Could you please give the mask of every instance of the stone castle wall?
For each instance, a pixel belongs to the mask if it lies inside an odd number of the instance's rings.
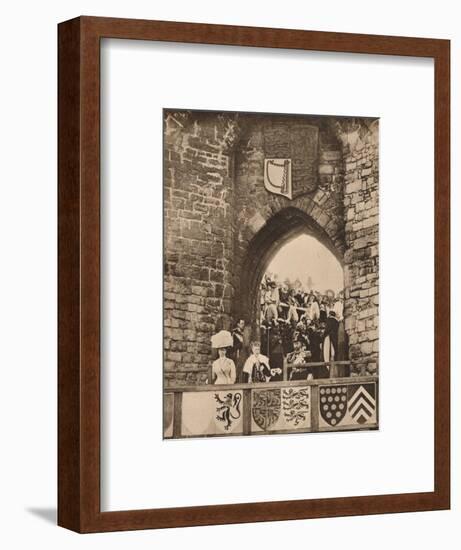
[[[276,225],[273,232],[269,231],[266,239],[269,243],[266,250],[264,244],[258,243],[259,248],[252,249],[251,245],[258,233],[279,214],[287,209],[298,210],[314,221],[310,231],[342,259],[344,250],[343,165],[341,144],[326,125],[322,117],[303,118],[285,117],[280,119],[254,116],[243,131],[235,155],[236,230],[235,235],[235,252],[234,256],[235,270],[234,286],[236,290],[235,315],[248,317],[251,306],[245,298],[247,294],[256,295],[256,288],[240,276],[253,267],[246,263],[248,253],[254,255],[256,266],[270,258],[283,241],[284,228]],[[298,178],[309,181],[310,190],[292,199],[267,192],[264,185],[264,158],[293,158],[293,183],[296,194]],[[307,150],[290,150],[290,145],[314,133],[314,129],[318,139],[311,139]],[[301,158],[296,172],[296,154]],[[311,163],[300,162],[309,155]]]
[[[345,185],[344,194],[345,216],[345,234],[346,248],[344,257],[345,279],[345,324],[349,339],[349,351],[351,359],[364,359],[364,363],[356,365],[356,372],[376,374],[378,366],[379,338],[379,202],[378,184],[379,180],[379,160],[378,121],[374,121],[370,126],[360,125],[347,129],[341,133],[345,166]]]
[[[377,146],[368,127],[361,129],[363,148],[357,140],[352,144],[351,130],[344,121],[337,125],[331,117],[284,117],[207,113],[165,112],[164,186],[165,242],[164,312],[165,342],[164,363],[166,384],[204,383],[211,360],[210,337],[216,331],[230,326],[231,320],[248,312],[248,296],[255,293],[248,281],[248,253],[255,254],[254,242],[264,233],[263,246],[256,247],[257,261],[262,265],[284,238],[290,237],[283,224],[292,224],[294,232],[308,230],[332,250],[344,265],[346,288],[347,329],[353,355],[364,359],[377,356],[377,327],[371,326],[370,321],[376,311],[378,270],[377,199]],[[264,186],[264,157],[293,158],[293,182],[300,195],[290,199],[267,192]],[[302,215],[300,225],[290,221],[293,213]],[[297,148],[302,141],[307,146]]]
[[[219,121],[214,117],[209,117],[200,124],[186,115],[166,116],[165,125],[164,164],[164,205],[165,227],[164,274],[164,367],[166,383],[197,383],[204,382],[210,360],[210,336],[216,328],[216,321],[229,319],[232,294],[233,222],[233,199],[232,156],[231,150],[233,137],[232,126],[226,121]]]

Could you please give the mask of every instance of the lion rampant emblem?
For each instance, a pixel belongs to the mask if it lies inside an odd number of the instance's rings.
[[[217,413],[216,418],[219,422],[224,422],[224,428],[227,432],[232,424],[233,420],[237,420],[241,416],[240,405],[242,397],[242,393],[232,393],[228,392],[222,400],[217,392],[214,397],[217,403],[216,408]]]

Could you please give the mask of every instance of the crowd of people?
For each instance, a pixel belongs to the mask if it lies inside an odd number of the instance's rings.
[[[343,292],[334,293],[331,289],[322,294],[312,290],[305,290],[301,284],[292,285],[287,282],[281,284],[267,273],[262,280],[260,291],[261,298],[260,307],[259,340],[248,341],[248,328],[244,319],[239,319],[233,329],[227,346],[218,348],[219,357],[212,365],[212,383],[219,384],[241,382],[266,382],[283,380],[283,373],[285,368],[288,380],[329,378],[331,374],[329,361],[347,361],[348,353],[347,336],[344,329],[343,306]],[[347,376],[347,369],[339,366],[336,371],[337,376]]]
[[[303,318],[308,318],[312,321],[326,321],[331,311],[335,312],[335,317],[340,321],[343,317],[343,291],[336,293],[332,290],[327,290],[323,294],[318,291],[306,290],[300,281],[292,283],[288,280],[281,284],[270,274],[265,274],[260,287],[261,324],[280,320],[289,322],[291,324],[296,323]]]

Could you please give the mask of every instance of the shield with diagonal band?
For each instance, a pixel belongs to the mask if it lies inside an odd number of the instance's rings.
[[[292,200],[291,159],[274,159],[276,158],[268,159],[266,157],[264,167],[264,180],[265,188],[269,191],[276,194],[282,195]]]

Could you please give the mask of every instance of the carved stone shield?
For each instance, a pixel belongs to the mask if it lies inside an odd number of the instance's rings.
[[[348,391],[348,408],[350,416],[355,423],[360,424],[365,424],[371,422],[376,422],[376,390],[374,384],[365,384],[363,385],[359,385],[349,386]]]
[[[312,193],[318,188],[318,165],[319,129],[315,126],[298,121],[289,124],[282,122],[265,126],[264,131],[264,153],[265,157],[264,170],[264,176],[265,186],[268,191],[285,196],[291,200],[306,194]],[[290,159],[289,176],[289,193],[287,187],[281,186],[281,174],[282,166],[277,166]],[[273,186],[268,185],[267,176],[273,182]]]
[[[279,418],[281,410],[281,393],[280,389],[272,389],[268,390],[254,390],[252,396],[252,412],[255,423],[263,430],[268,430],[276,423]]]
[[[286,423],[295,427],[306,422],[310,413],[310,387],[302,388],[295,388],[284,388],[282,391],[282,406],[284,416]]]
[[[320,386],[319,393],[319,407],[321,416],[326,423],[333,427],[339,425],[343,419],[347,411],[348,403],[348,390],[346,385],[336,385],[334,386]]]
[[[266,190],[286,197],[292,200],[291,159],[265,159],[264,164],[264,182]]]
[[[215,418],[218,428],[231,432],[241,417],[241,410],[242,392],[221,392],[214,394],[215,406],[216,413]]]

